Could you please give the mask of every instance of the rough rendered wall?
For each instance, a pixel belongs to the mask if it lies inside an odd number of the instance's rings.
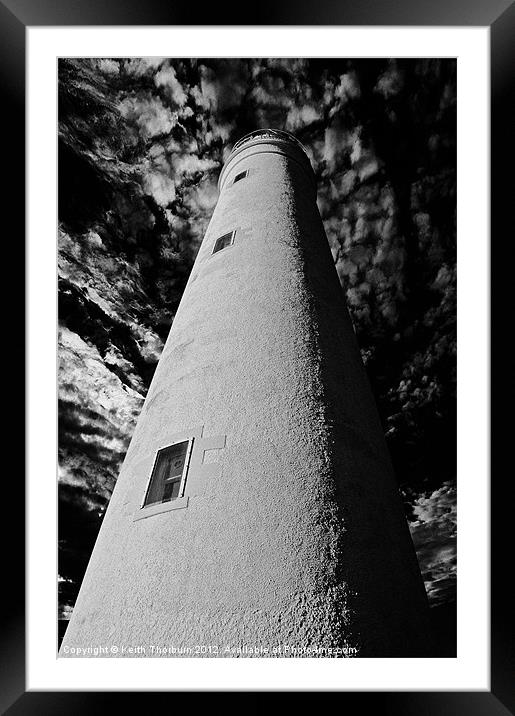
[[[221,194],[168,339],[106,515],[62,648],[93,645],[144,646],[151,657],[150,645],[190,649],[202,644],[227,657],[226,646],[352,647],[348,655],[377,656],[423,654],[425,596],[379,424],[316,205],[311,178],[301,164],[280,151],[280,145],[263,143],[242,151],[226,170]],[[136,521],[156,449],[186,435],[196,436],[184,499],[173,508]],[[235,244],[212,256],[215,239],[236,228]],[[233,185],[234,174],[250,168],[249,176]]]

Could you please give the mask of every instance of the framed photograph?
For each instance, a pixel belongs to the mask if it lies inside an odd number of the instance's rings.
[[[74,712],[102,697],[104,708],[127,691],[339,691],[348,703],[365,700],[392,713],[506,713],[514,707],[509,636],[513,622],[499,565],[508,510],[490,473],[490,233],[499,232],[508,189],[497,177],[510,141],[503,105],[512,59],[513,7],[462,9],[451,3],[431,11],[382,3],[375,8],[304,9],[293,18],[279,8],[238,25],[206,14],[202,25],[190,24],[192,12],[132,3],[103,12],[94,7],[17,3],[0,4],[5,60],[2,67],[13,170],[11,214],[26,216],[27,385],[26,522],[13,515],[8,564],[15,588],[5,631],[3,690],[7,712]],[[23,145],[26,112],[26,177],[16,149]]]

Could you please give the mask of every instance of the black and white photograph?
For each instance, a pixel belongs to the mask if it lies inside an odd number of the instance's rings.
[[[107,57],[58,58],[58,388],[58,658],[343,658],[456,657],[457,558],[456,413],[457,320],[456,289],[457,61],[452,57],[297,58]]]
[[[495,396],[509,393],[509,346],[494,352],[495,336],[509,340],[509,322],[500,318],[511,285],[498,271],[510,267],[513,81],[514,0],[463,0],[288,3],[277,1],[238,7],[128,0],[0,0],[0,85],[4,142],[4,231],[7,275],[16,279],[5,307],[4,348],[9,367],[5,405],[9,452],[17,467],[6,472],[3,569],[5,580],[0,656],[0,712],[10,716],[62,716],[196,706],[206,693],[210,710],[227,712],[227,693],[249,711],[268,709],[268,697],[300,695],[305,709],[311,693],[336,692],[343,710],[398,716],[508,716],[515,711],[513,636],[515,627],[509,573],[512,540],[509,455],[511,420],[495,418]]]

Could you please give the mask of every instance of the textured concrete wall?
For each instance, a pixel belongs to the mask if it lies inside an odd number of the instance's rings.
[[[245,145],[225,166],[220,197],[167,341],[101,529],[61,651],[93,645],[145,646],[146,653],[116,653],[120,656],[152,656],[150,645],[187,649],[208,646],[207,656],[229,656],[226,647],[350,647],[349,656],[424,655],[427,601],[377,415],[316,204],[313,180],[305,155],[287,142],[262,141]],[[157,449],[184,437],[195,437],[185,497],[142,520],[140,506]],[[217,237],[236,228],[235,244],[213,255],[212,249]],[[249,168],[248,177],[234,184],[234,175]]]

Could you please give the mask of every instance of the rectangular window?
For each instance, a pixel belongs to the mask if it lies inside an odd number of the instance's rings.
[[[237,174],[234,179],[233,183],[236,183],[241,180],[245,178],[248,174],[248,169]]]
[[[233,244],[234,240],[235,231],[232,231],[218,238],[215,243],[213,250],[213,254],[220,251],[230,245]]]
[[[163,503],[183,497],[193,439],[179,442],[159,450],[157,454],[152,473],[142,507]]]

